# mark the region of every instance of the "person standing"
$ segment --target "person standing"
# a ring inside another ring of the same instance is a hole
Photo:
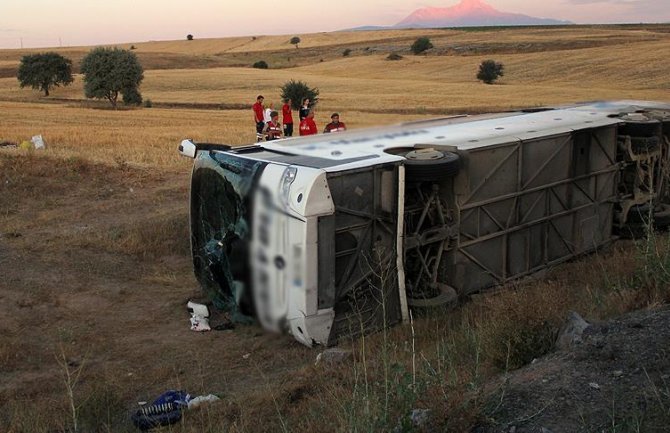
[[[271,114],[274,110],[273,104],[271,101],[268,106],[265,108],[264,113],[264,120],[265,124],[269,123],[271,120]]]
[[[264,131],[263,131],[266,137],[266,141],[270,141],[275,140],[281,138],[282,134],[282,129],[281,125],[278,120],[279,115],[277,111],[272,111],[270,115],[270,120],[265,126]]]
[[[290,98],[285,100],[284,99],[284,103],[282,107],[282,115],[283,123],[284,137],[292,137],[293,131],[293,121],[291,107],[292,100]]]
[[[346,129],[346,125],[342,122],[340,122],[338,113],[333,113],[331,116],[331,122],[327,124],[324,130],[324,133],[338,132],[345,131]]]
[[[309,109],[307,116],[301,121],[299,129],[300,136],[304,136],[317,134],[318,130],[314,120],[314,111]]]
[[[254,115],[254,119],[256,130],[257,141],[262,141],[263,137],[263,130],[265,126],[264,117],[264,109],[263,104],[264,98],[262,95],[258,95],[256,101],[257,102],[253,104],[252,108]]]
[[[303,98],[300,110],[299,111],[299,117],[301,122],[307,117],[310,110],[310,99],[308,98]]]

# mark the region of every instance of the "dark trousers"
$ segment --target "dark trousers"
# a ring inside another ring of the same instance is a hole
[[[283,124],[284,132],[284,137],[291,137],[293,134],[293,123]]]

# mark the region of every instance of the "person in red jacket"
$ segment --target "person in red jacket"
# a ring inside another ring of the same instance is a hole
[[[282,107],[282,112],[284,135],[286,137],[291,137],[293,133],[293,121],[291,107],[292,99],[286,99]]]
[[[346,125],[342,122],[339,121],[339,114],[334,112],[331,116],[331,123],[327,124],[324,130],[324,133],[338,132],[345,131],[346,129]]]
[[[257,141],[262,141],[263,137],[263,130],[265,126],[264,117],[264,109],[263,104],[264,98],[262,95],[258,95],[255,104],[253,104],[252,108],[254,115],[254,121],[256,128]]]
[[[306,117],[301,121],[299,129],[300,136],[304,136],[317,134],[318,130],[314,120],[314,111],[310,110]]]
[[[278,111],[272,111],[270,115],[271,121],[267,122],[263,131],[263,132],[266,137],[266,141],[270,141],[275,140],[281,138],[282,134],[282,129],[281,125],[278,120]]]

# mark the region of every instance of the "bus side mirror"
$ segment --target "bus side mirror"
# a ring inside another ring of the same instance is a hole
[[[197,148],[195,144],[189,139],[184,139],[180,144],[178,148],[179,152],[182,156],[190,157],[191,158],[195,158],[197,150]]]

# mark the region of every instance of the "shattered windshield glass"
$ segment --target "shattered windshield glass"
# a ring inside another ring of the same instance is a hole
[[[191,239],[194,270],[198,281],[217,307],[229,313],[234,321],[248,321],[253,312],[248,255],[248,246],[250,238],[252,196],[258,177],[267,163],[241,158],[228,153],[201,152],[195,162],[191,188]]]

